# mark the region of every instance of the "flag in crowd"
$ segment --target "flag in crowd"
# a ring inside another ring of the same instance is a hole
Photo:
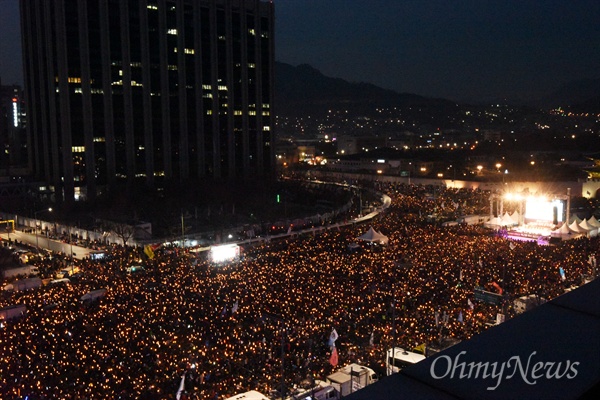
[[[327,344],[331,347],[335,347],[335,341],[340,337],[335,329],[336,328],[333,328],[329,338],[329,343]]]
[[[469,308],[472,310],[474,309],[474,304],[469,297],[467,300]]]
[[[503,290],[498,283],[494,282],[492,282],[491,285],[497,290],[500,295],[504,294],[503,293]]]
[[[330,364],[334,367],[336,367],[338,364],[338,355],[337,348],[334,346],[329,360]]]
[[[420,353],[424,355],[426,354],[426,345],[427,344],[423,343],[420,345],[415,347],[413,350]]]
[[[155,257],[155,251],[162,246],[160,245],[162,244],[153,244],[155,245],[150,244],[145,246],[144,247],[144,254],[150,259],[154,259]]]
[[[186,374],[184,373],[181,379],[180,383],[179,388],[176,394],[176,399],[179,400],[180,400],[183,393],[185,389],[185,382]]]

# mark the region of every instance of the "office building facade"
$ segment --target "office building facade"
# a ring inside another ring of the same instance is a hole
[[[159,187],[168,181],[188,182],[197,179],[231,180],[271,176],[274,170],[274,117],[273,113],[274,21],[272,2],[256,0],[21,0],[21,10],[25,79],[34,172],[53,188],[57,200],[72,201],[78,198],[93,198],[106,187],[116,186],[121,180],[131,184],[141,179],[150,187]]]

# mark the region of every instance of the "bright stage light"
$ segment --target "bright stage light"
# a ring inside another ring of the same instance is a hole
[[[221,262],[228,261],[233,259],[239,255],[239,246],[235,244],[225,244],[227,245],[216,246],[212,246],[210,250],[210,255],[211,261],[216,262]]]
[[[556,200],[550,201],[543,197],[532,197],[527,198],[526,205],[525,218],[529,220],[546,221],[554,222],[554,210],[556,207],[556,218],[557,222],[563,222],[563,213],[564,205],[561,200]]]

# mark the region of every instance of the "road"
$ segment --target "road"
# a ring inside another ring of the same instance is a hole
[[[98,252],[97,251],[83,247],[66,243],[56,240],[47,238],[46,236],[38,235],[36,240],[36,235],[16,230],[10,233],[10,239],[13,241],[19,241],[35,247],[39,245],[39,248],[63,253],[67,255],[73,255],[73,257],[80,260],[87,257],[92,253]],[[3,240],[8,240],[8,234],[2,233],[0,236]]]

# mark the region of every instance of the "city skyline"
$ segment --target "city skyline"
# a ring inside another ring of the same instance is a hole
[[[275,0],[276,33],[275,60],[296,65],[306,63],[318,69],[326,75],[356,82],[367,82],[396,91],[457,100],[490,100],[500,98],[512,100],[539,98],[570,81],[599,78],[600,54],[600,28],[596,22],[600,17],[600,3],[584,0],[566,4],[556,1],[533,2],[499,1],[483,3],[469,1],[453,4],[437,1],[423,3],[375,1],[331,0],[324,3],[315,1]],[[3,11],[0,17],[0,77],[5,85],[22,84],[18,0],[0,0]]]

